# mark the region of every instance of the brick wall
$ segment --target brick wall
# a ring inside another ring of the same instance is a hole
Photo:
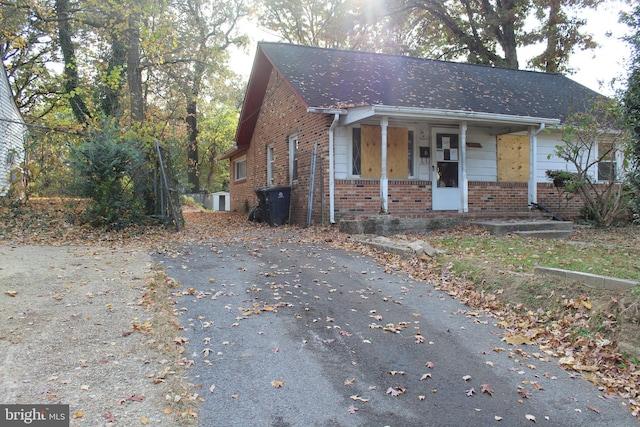
[[[528,184],[520,182],[489,182],[469,181],[468,204],[470,213],[528,213]],[[336,219],[376,215],[381,211],[379,180],[369,180],[355,179],[353,180],[336,180]],[[406,217],[417,217],[433,215],[435,212],[431,210],[431,181],[389,180],[389,213]],[[566,194],[560,192],[550,183],[538,183],[538,202],[548,208],[554,213],[569,219],[576,219],[579,215],[582,204],[578,196],[574,196],[568,199]]]
[[[298,180],[293,184],[291,192],[291,223],[305,225],[307,217],[312,153],[316,141],[319,143],[316,164],[313,222],[317,223],[323,221],[325,200],[322,195],[328,192],[328,131],[333,117],[329,115],[308,113],[307,107],[277,72],[272,71],[250,146],[246,152],[232,156],[230,164],[232,176],[230,185],[231,203],[231,210],[244,212],[246,208],[257,205],[257,199],[254,192],[254,188],[267,186],[267,146],[274,145],[274,176],[273,185],[290,185],[289,170],[289,139],[291,135],[297,134],[299,142],[298,149]],[[234,160],[247,155],[247,180],[233,181]]]
[[[469,189],[468,196],[468,206],[470,212],[525,212],[528,208],[528,183],[524,182],[487,182],[471,181],[467,184]]]

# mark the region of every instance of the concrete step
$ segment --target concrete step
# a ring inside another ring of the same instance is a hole
[[[503,235],[509,233],[524,232],[547,231],[562,231],[571,233],[573,226],[573,222],[568,221],[535,220],[537,221],[489,221],[473,222],[473,224],[489,230],[492,234],[499,235]]]

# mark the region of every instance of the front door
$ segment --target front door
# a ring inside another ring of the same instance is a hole
[[[461,193],[461,177],[459,155],[460,157],[459,135],[456,129],[434,129],[432,132],[432,138],[431,142],[433,155],[432,160],[432,210],[460,210],[462,206]]]

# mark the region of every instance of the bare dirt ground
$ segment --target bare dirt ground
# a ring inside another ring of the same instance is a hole
[[[0,364],[5,375],[0,376],[0,394],[2,403],[41,404],[70,404],[71,426],[149,425],[158,426],[178,425],[172,416],[164,414],[161,408],[166,406],[161,386],[153,383],[166,362],[148,341],[153,339],[142,330],[154,320],[143,303],[146,282],[152,274],[150,255],[143,249],[76,246],[6,246],[0,246]]]

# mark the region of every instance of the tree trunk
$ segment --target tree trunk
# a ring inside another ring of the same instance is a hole
[[[132,120],[140,122],[144,119],[142,87],[142,78],[140,66],[140,38],[139,15],[134,11],[132,11],[128,21],[129,27],[127,33],[127,80],[129,88],[130,98],[130,111]]]
[[[191,191],[196,192],[200,192],[199,171],[198,142],[197,137],[198,130],[197,129],[197,102],[195,99],[187,101],[187,114],[186,121],[189,135],[188,152],[188,182],[192,187]]]
[[[72,40],[72,31],[70,21],[68,0],[56,0],[55,3],[58,26],[59,43],[62,52],[65,65],[64,71],[65,83],[65,93],[70,95],[69,101],[74,115],[77,121],[82,124],[86,124],[91,116],[89,111],[83,99],[77,91],[79,80],[75,50]]]

